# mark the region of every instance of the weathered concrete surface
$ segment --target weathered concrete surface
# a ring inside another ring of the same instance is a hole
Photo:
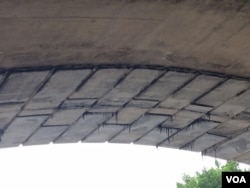
[[[123,131],[118,135],[109,141],[112,143],[130,143],[135,142],[146,134],[152,130],[158,125],[159,125],[167,119],[167,117],[165,116],[150,115],[146,115],[140,118],[135,122],[130,125],[129,129]]]
[[[8,124],[19,112],[23,105],[21,104],[1,104],[0,107],[0,129],[4,129]]]
[[[189,143],[194,140],[201,135],[202,135],[207,132],[207,131],[212,129],[219,125],[219,123],[215,122],[205,121],[207,120],[200,120],[202,121],[193,123],[189,126],[188,127],[177,132],[177,134],[171,136],[171,137],[159,144],[160,146],[177,148],[181,148],[185,147],[186,144]]]
[[[20,144],[24,143],[27,139],[43,122],[47,117],[45,116],[34,116],[30,117],[21,117],[15,118],[15,119],[8,127],[1,138],[1,143],[16,144],[16,143]]]
[[[29,73],[20,73],[12,74],[10,75],[5,83],[6,83],[3,87],[3,88],[0,92],[0,101],[1,103],[8,102],[22,102],[27,101],[34,91],[34,90],[38,88],[40,83],[45,79],[47,72],[31,72]]]
[[[51,0],[35,1],[25,0],[18,2],[14,0],[0,0],[0,67],[17,67],[49,65],[74,64],[145,64],[181,67],[212,71],[244,76],[250,76],[249,52],[250,48],[250,18],[249,14],[250,2],[245,0],[209,0],[205,1],[195,0],[161,0],[157,1],[151,0],[90,0],[67,0],[59,1]]]
[[[0,103],[0,147],[9,147],[55,143],[94,142],[131,143],[161,147],[168,147],[202,152],[203,154],[226,159],[235,159],[246,163],[250,161],[249,155],[250,149],[249,139],[250,119],[250,107],[249,98],[250,80],[239,77],[200,72],[193,70],[146,66],[136,68],[131,66],[116,68],[116,64],[109,68],[87,67],[77,68],[73,66],[48,68],[44,68],[40,71],[33,68],[16,70],[10,69],[2,74],[2,81],[0,85],[0,96],[4,99]]]

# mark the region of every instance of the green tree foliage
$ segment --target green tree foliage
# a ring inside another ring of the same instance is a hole
[[[233,172],[238,172],[242,171],[239,167],[239,163],[238,163],[234,161],[228,161],[225,165],[221,166],[220,165],[218,161],[216,159],[215,164],[216,168],[210,168],[209,170],[205,169],[203,169],[201,173],[197,172],[196,171],[196,175],[194,177],[184,174],[182,180],[183,178],[184,183],[177,183],[177,188],[221,188],[222,181],[221,183],[221,181],[222,171]]]

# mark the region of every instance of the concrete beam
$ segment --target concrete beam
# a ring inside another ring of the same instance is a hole
[[[170,66],[190,68],[244,76],[250,76],[249,54],[250,40],[249,12],[250,6],[249,2],[244,0],[230,0],[218,1],[214,0],[204,1],[195,0],[185,1],[163,1],[137,0],[133,1],[121,0],[116,1],[110,0],[94,0],[90,1],[86,0],[74,1],[69,0],[57,1],[44,0],[40,2],[25,0],[17,4],[15,0],[1,0],[0,5],[0,42],[0,68],[27,67],[76,64],[135,64],[144,64]]]

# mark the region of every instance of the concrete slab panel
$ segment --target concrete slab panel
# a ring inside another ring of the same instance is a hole
[[[130,128],[121,132],[121,133],[109,141],[112,143],[130,143],[135,141],[153,129],[167,119],[169,117],[164,116],[150,115],[146,115],[142,117],[139,120],[132,124]]]
[[[175,97],[171,97],[161,103],[160,106],[162,108],[178,109],[179,110],[181,109],[190,103],[190,101],[186,100],[181,100],[173,98]]]
[[[211,76],[204,75],[200,75],[193,80],[176,93],[169,98],[165,99],[167,100],[162,101],[160,105],[161,107],[170,108],[180,109],[191,103],[194,100],[206,92],[212,89],[217,84],[223,80],[222,78]]]
[[[160,75],[161,71],[153,70],[141,69],[138,69],[134,70],[119,84],[105,96],[100,100],[99,104],[102,105],[121,105],[125,104],[129,100],[134,97],[143,89],[148,85],[155,79]]]
[[[77,70],[59,71],[54,74],[40,92],[36,94],[34,98],[30,101],[26,108],[27,109],[38,109],[55,108],[67,97],[72,93],[81,82],[84,79],[88,76],[91,71],[92,70],[85,69],[83,70]]]
[[[70,125],[76,121],[76,120],[80,118],[87,109],[83,108],[84,109],[80,109],[64,110],[60,110],[58,111],[49,118],[44,124],[44,126],[49,126],[66,125]]]
[[[145,113],[148,109],[146,108],[141,108],[129,107],[125,107],[127,108],[123,108],[117,115],[113,117],[109,120],[108,119],[107,124],[121,124],[128,125],[135,121],[136,120]]]
[[[250,106],[250,90],[247,90],[247,91],[238,96],[233,98],[225,103],[221,105],[212,111],[211,114],[216,114],[222,116],[227,116],[232,117],[241,112],[249,108]]]
[[[164,122],[162,126],[164,127],[173,128],[183,128],[187,126],[194,121],[199,118],[204,114],[197,112],[185,111],[183,110],[174,115],[172,119],[169,119],[165,122]]]
[[[218,135],[223,136],[231,137],[236,135],[245,129],[250,126],[250,122],[245,120],[240,120],[232,119],[230,120],[225,122],[221,124],[220,125],[220,126],[210,131],[209,132],[209,133]]]
[[[244,163],[250,164],[250,151],[249,151],[245,153],[244,153],[236,158],[235,160],[239,162]]]
[[[151,108],[155,106],[158,102],[158,101],[142,100],[131,100],[127,106],[130,107],[145,108]]]
[[[18,143],[1,143],[0,141],[0,148],[8,148],[17,147],[21,145]]]
[[[241,112],[245,109],[245,107],[237,105],[229,104],[224,104],[220,105],[217,109],[216,107],[215,109],[211,111],[211,114],[219,116],[226,116],[230,118],[231,118],[237,114]]]
[[[205,121],[200,121],[200,122],[186,128],[180,131],[176,134],[171,137],[170,138],[170,139],[160,144],[162,145],[159,146],[164,147],[177,148],[181,148],[192,141],[198,137],[202,135],[208,131],[218,126],[218,123],[213,122],[204,120]]]
[[[0,104],[0,130],[5,128],[12,119],[17,115],[21,108],[22,108],[23,104]]]
[[[189,144],[191,145],[186,145],[188,146],[182,149],[184,149],[193,151],[200,152],[208,148],[213,146],[213,145],[217,144],[222,141],[228,139],[224,137],[223,137],[210,134],[205,134],[195,140],[191,143]]]
[[[212,121],[221,122],[221,123],[226,121],[230,120],[230,117],[226,116],[211,115],[210,116],[209,114],[208,119]]]
[[[119,133],[123,130],[127,128],[127,126],[115,125],[103,125],[98,128],[85,139],[84,138],[83,142],[94,143],[104,142],[108,141]]]
[[[48,116],[33,116],[31,117],[19,117],[14,120],[8,127],[4,133],[1,139],[1,142],[4,143],[23,143],[39,126],[44,122],[47,117]]]
[[[214,106],[214,107],[219,105],[231,98],[235,96],[239,93],[246,89],[250,86],[249,83],[250,82],[239,80],[229,79],[224,83],[213,90],[203,97],[197,101],[196,102],[196,103],[210,106]]]
[[[193,77],[194,77],[194,74],[190,73],[186,73],[180,72],[169,71],[156,82],[140,95],[138,98],[142,99],[161,100],[169,96],[176,90],[180,87],[186,82]]]
[[[98,70],[80,89],[73,94],[70,98],[96,98],[96,99],[100,98],[113,88],[118,81],[128,70],[129,69],[101,69],[103,70]]]
[[[239,120],[243,120],[250,121],[250,112],[247,111],[245,112],[246,111],[242,112],[235,117],[235,119]]]
[[[213,109],[213,108],[208,106],[204,106],[193,104],[189,105],[184,108],[184,110],[196,112],[206,113]]]
[[[47,71],[41,71],[39,72],[24,72],[14,73],[9,75],[1,89],[0,94],[0,103],[7,102],[22,102],[27,101],[32,94],[36,91],[45,79],[49,72]],[[0,77],[0,81],[2,79],[1,75]]]
[[[250,108],[250,96],[249,98],[250,94],[250,89],[248,89],[248,90],[244,92],[240,95],[234,98],[230,101],[230,104],[238,105],[243,106],[247,109],[248,108]]]
[[[69,126],[58,126],[44,127],[42,126],[23,144],[26,145],[37,145],[48,144],[53,141],[65,131],[68,127]]]
[[[85,138],[86,137],[97,128],[101,124],[105,121],[107,117],[101,114],[87,114],[89,115],[85,115],[84,118],[81,118],[71,127],[53,143],[74,143],[79,141]]]
[[[52,109],[41,109],[36,110],[23,110],[17,115],[20,117],[25,116],[29,116],[44,115],[50,115],[55,111]]]
[[[116,107],[112,106],[95,106],[89,110],[88,111],[88,112],[93,113],[109,113],[113,114],[117,112],[120,108],[121,107],[114,106]]]
[[[212,156],[216,156],[216,157],[228,160],[231,160],[236,158],[240,156],[245,153],[250,151],[250,131],[247,131],[242,134],[231,139],[222,144],[221,144],[214,148],[211,148],[205,151],[205,155]]]
[[[175,129],[170,128],[170,129],[165,128],[159,129],[161,128],[156,128],[151,131],[138,140],[139,141],[133,142],[136,144],[142,145],[146,145],[159,146],[157,145],[166,139],[170,136],[171,136],[178,131]]]
[[[163,115],[171,116],[178,112],[178,109],[174,109],[162,108],[156,107],[158,108],[155,108],[149,111],[150,114]]]
[[[61,106],[59,107],[63,109],[68,109],[83,108],[89,107],[93,105],[96,101],[96,99],[78,99],[74,100],[65,100]]]

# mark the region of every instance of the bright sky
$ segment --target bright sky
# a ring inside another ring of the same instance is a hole
[[[181,180],[183,172],[194,176],[196,171],[200,171],[204,167],[208,168],[214,165],[214,158],[203,157],[198,153],[162,148],[158,148],[147,146],[112,144],[79,144],[52,144],[45,146],[30,146],[14,148],[0,149],[0,156],[1,164],[0,169],[1,187],[8,188],[176,188],[176,182]],[[249,166],[242,166],[247,168]]]

